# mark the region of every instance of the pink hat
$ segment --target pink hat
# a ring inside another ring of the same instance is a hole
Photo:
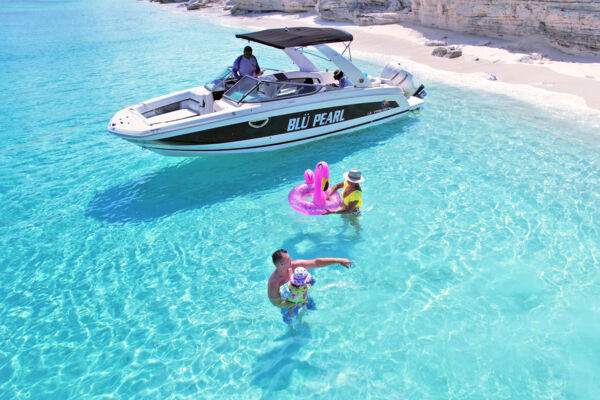
[[[311,281],[311,277],[310,273],[308,273],[306,269],[302,267],[299,267],[294,270],[294,273],[291,281],[293,285],[298,286],[304,286],[310,282]]]

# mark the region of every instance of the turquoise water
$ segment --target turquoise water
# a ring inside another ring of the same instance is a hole
[[[105,130],[109,117],[122,106],[199,84],[233,60],[245,43],[232,38],[235,30],[211,25],[189,14],[174,13],[145,2],[107,0],[0,2],[0,94],[0,398],[117,398],[338,399],[591,399],[600,397],[600,151],[588,138],[592,130],[576,118],[553,118],[552,112],[507,98],[428,81],[427,109],[406,120],[278,152],[193,159],[164,158],[112,137]],[[269,254],[283,246],[294,258],[347,257],[357,262],[351,271],[335,266],[314,272],[319,282],[312,293],[319,309],[306,315],[295,331],[287,327],[266,297],[266,281],[272,270]],[[292,211],[286,201],[288,191],[320,160],[328,160],[335,182],[350,167],[360,167],[367,179],[363,186],[366,211],[360,219],[303,216]],[[258,46],[255,51],[261,60],[283,60],[277,53]]]

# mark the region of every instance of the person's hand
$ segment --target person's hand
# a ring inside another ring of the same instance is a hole
[[[344,258],[341,259],[337,259],[339,260],[337,262],[346,268],[349,269],[349,267],[355,262]]]

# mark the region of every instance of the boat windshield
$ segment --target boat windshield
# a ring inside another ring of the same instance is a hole
[[[235,78],[232,71],[232,67],[228,67],[228,68],[224,70],[216,77],[212,80],[205,84],[205,88],[211,91],[215,91],[224,90],[230,87],[235,82]]]
[[[305,83],[280,82],[276,81],[261,80],[251,77],[245,76],[226,92],[224,96],[236,102],[262,102],[282,99],[297,96],[312,94],[317,92],[324,86]]]

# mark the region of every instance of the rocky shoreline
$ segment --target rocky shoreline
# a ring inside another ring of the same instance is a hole
[[[240,0],[201,0],[175,1],[163,0],[165,9],[190,14],[201,19],[207,19],[216,24],[241,29],[245,31],[297,26],[336,27],[345,30],[354,35],[353,54],[364,59],[377,60],[383,65],[391,60],[398,62],[424,79],[432,79],[511,96],[539,105],[552,108],[553,112],[573,113],[593,119],[592,126],[600,126],[600,74],[600,53],[568,54],[548,44],[546,40],[537,35],[521,37],[494,37],[461,33],[438,28],[430,28],[411,23],[377,24],[365,26],[348,22],[333,22],[325,20],[314,8],[307,12],[297,11],[303,3],[288,9],[293,11],[268,12],[264,7],[259,11],[239,10]],[[200,11],[188,12],[189,7],[197,7]]]
[[[600,55],[600,0],[532,0],[528,1],[508,0],[395,0],[388,1],[378,0],[157,0],[161,3],[181,2],[190,10],[212,7],[220,7],[234,15],[273,12],[293,13],[316,12],[323,20],[337,22],[348,22],[356,25],[409,24],[495,38],[537,36],[544,39],[550,45],[568,54],[579,54]]]

